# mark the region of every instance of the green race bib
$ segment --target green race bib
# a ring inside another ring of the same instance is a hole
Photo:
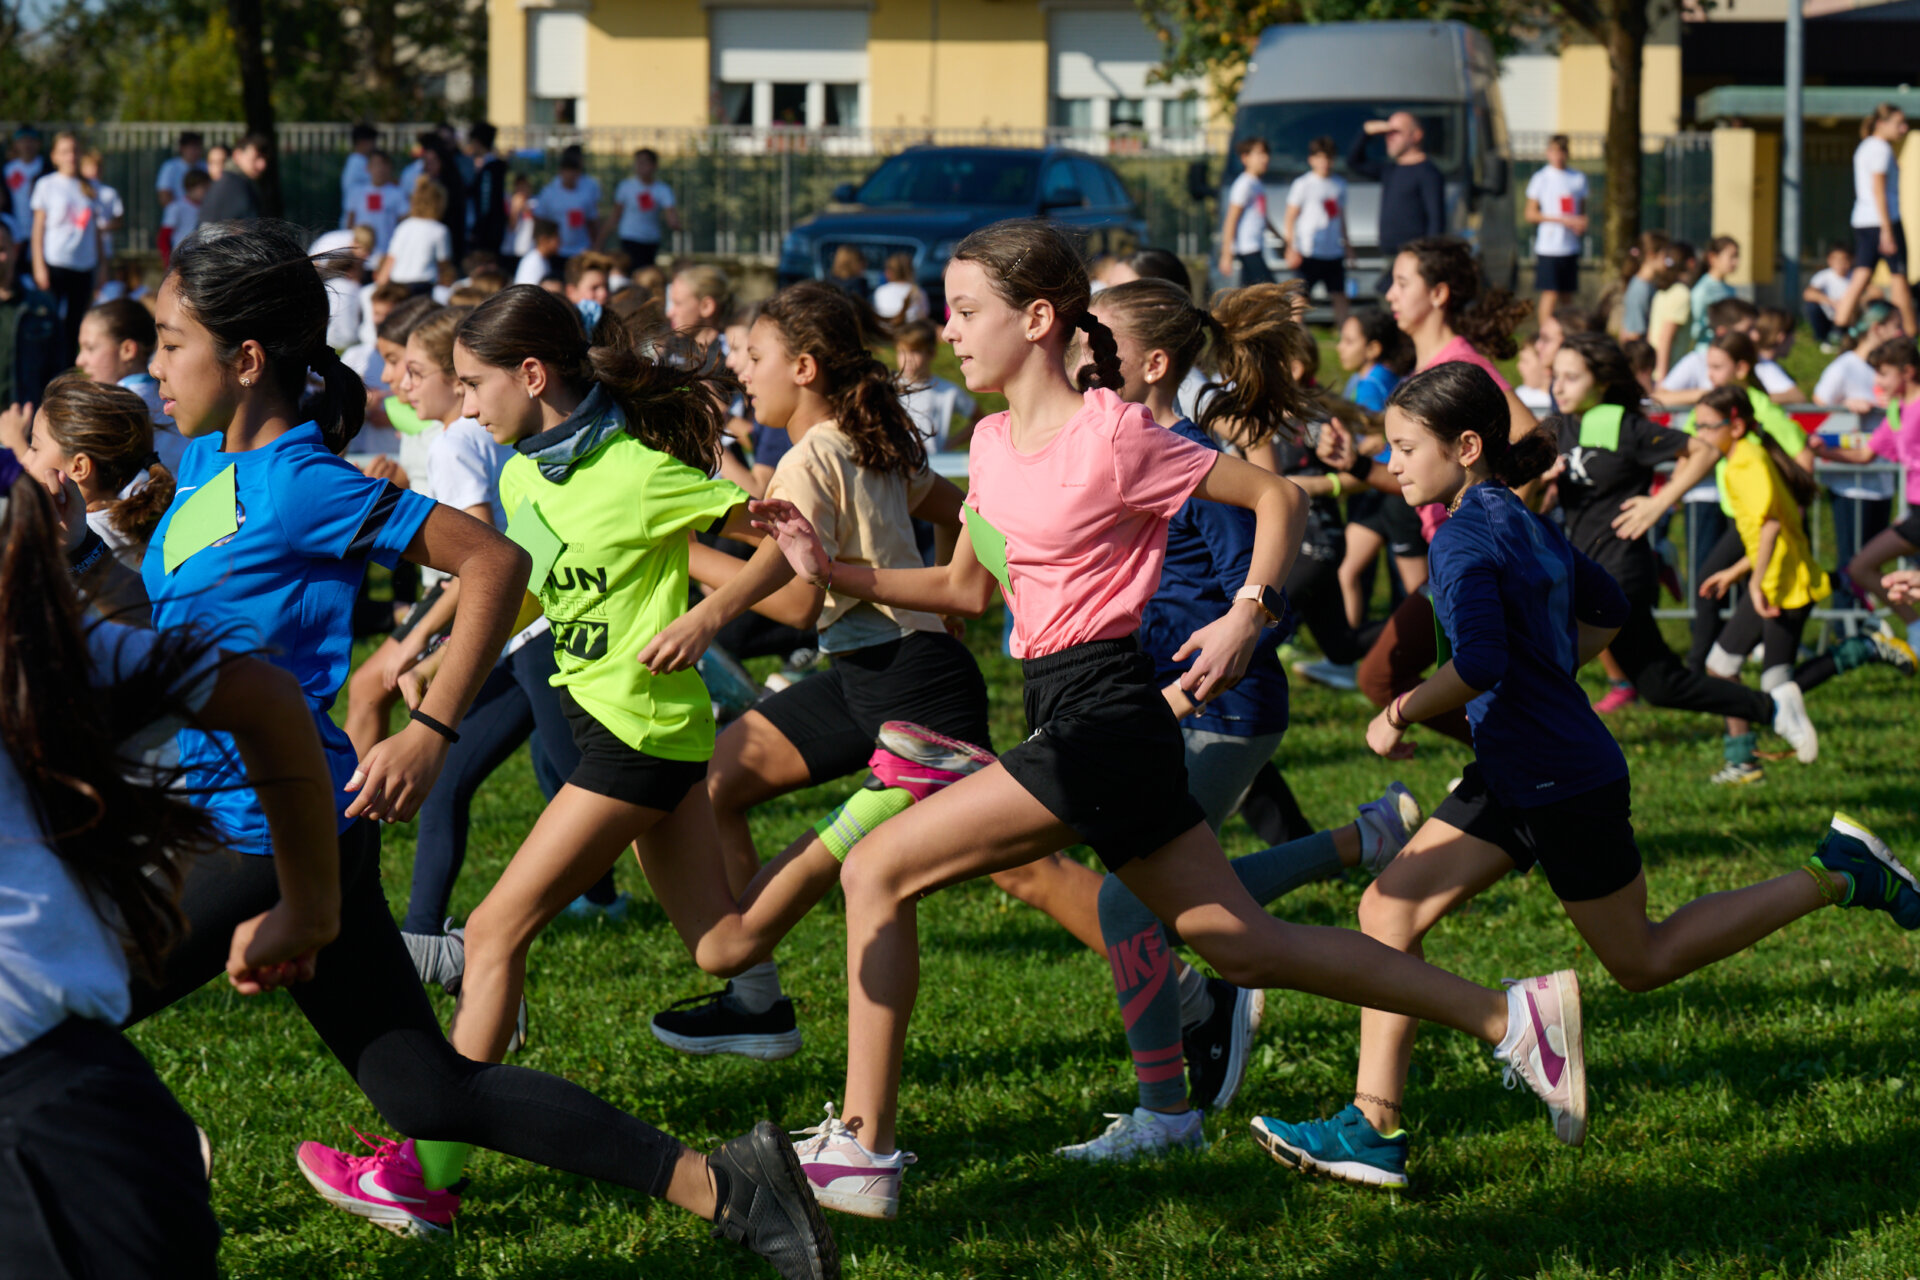
[[[966,525],[976,557],[994,576],[1005,592],[1009,590],[1005,537],[976,509],[968,507]]]
[[[531,499],[524,499],[509,520],[505,533],[507,537],[528,552],[533,561],[527,590],[537,594],[546,581],[565,545],[550,528]]]
[[[236,509],[236,479],[234,465],[230,464],[192,494],[175,513],[168,527],[163,546],[163,569],[169,575],[192,555],[237,532],[239,527]]]

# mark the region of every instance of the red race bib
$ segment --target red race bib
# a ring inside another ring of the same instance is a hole
[[[572,229],[580,229],[584,227],[585,221],[585,215],[583,210],[576,208],[567,211],[567,225]]]
[[[365,198],[368,213],[381,213],[383,208],[383,195],[378,191],[369,191]]]
[[[1326,215],[1330,221],[1338,219],[1340,212],[1338,200],[1330,198],[1323,201],[1323,207]]]
[[[17,191],[25,183],[25,176],[23,172],[17,170],[8,176],[8,185]]]
[[[638,193],[636,204],[639,211],[644,212],[649,212],[653,211],[655,204],[654,198],[651,192],[646,189]]]
[[[72,220],[77,228],[84,231],[89,227],[94,212],[90,206],[83,206],[75,212]]]
[[[1578,213],[1576,197],[1569,195],[1563,195],[1560,199],[1560,212],[1564,215],[1574,215]]]

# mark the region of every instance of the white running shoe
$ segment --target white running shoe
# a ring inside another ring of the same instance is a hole
[[[1803,764],[1814,763],[1818,755],[1817,733],[1807,713],[1803,693],[1797,684],[1789,681],[1780,685],[1770,692],[1776,708],[1772,727],[1776,733],[1794,747],[1796,759]]]
[[[1349,691],[1357,690],[1357,664],[1343,664],[1322,660],[1320,661],[1295,663],[1292,668],[1294,673],[1311,682],[1338,690]]]
[[[1567,968],[1545,976],[1503,981],[1509,989],[1509,1009],[1514,1008],[1513,990],[1518,990],[1527,1018],[1511,1051],[1504,1058],[1495,1053],[1506,1069],[1502,1077],[1510,1090],[1523,1081],[1547,1104],[1556,1136],[1564,1143],[1577,1147],[1584,1143],[1588,1117],[1581,1000],[1576,972]]]
[[[901,1182],[905,1167],[918,1161],[912,1152],[899,1151],[883,1156],[868,1152],[834,1113],[833,1104],[827,1103],[825,1121],[814,1127],[792,1132],[803,1140],[795,1144],[796,1155],[820,1206],[860,1216],[891,1220],[897,1216]]]
[[[1362,828],[1362,864],[1375,875],[1381,874],[1405,846],[1422,821],[1423,811],[1417,800],[1403,784],[1397,780],[1392,782],[1380,798],[1359,805],[1358,825]]]
[[[1087,1162],[1126,1162],[1146,1158],[1159,1158],[1176,1149],[1205,1150],[1208,1145],[1204,1137],[1201,1112],[1191,1111],[1171,1118],[1144,1108],[1137,1108],[1131,1113],[1105,1113],[1112,1123],[1097,1137],[1087,1142],[1057,1148],[1053,1154],[1065,1159]],[[1177,1119],[1184,1123],[1179,1127],[1169,1122]]]

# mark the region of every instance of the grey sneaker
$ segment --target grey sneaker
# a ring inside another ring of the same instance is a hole
[[[1422,821],[1423,811],[1417,800],[1401,782],[1394,780],[1380,798],[1359,805],[1358,824],[1375,838],[1371,841],[1363,840],[1363,848],[1371,843],[1371,856],[1363,855],[1362,862],[1368,871],[1378,876],[1398,856]]]

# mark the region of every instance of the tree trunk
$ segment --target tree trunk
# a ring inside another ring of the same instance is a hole
[[[268,167],[257,181],[263,216],[280,218],[283,210],[275,116],[271,96],[272,79],[264,48],[264,26],[262,0],[228,0],[229,20],[234,32],[242,86],[243,108],[247,131],[270,139]]]
[[[1606,191],[1604,256],[1611,277],[1619,274],[1640,231],[1643,157],[1641,142],[1641,109],[1643,54],[1648,30],[1648,0],[1608,0],[1605,42],[1611,70],[1606,155]]]

